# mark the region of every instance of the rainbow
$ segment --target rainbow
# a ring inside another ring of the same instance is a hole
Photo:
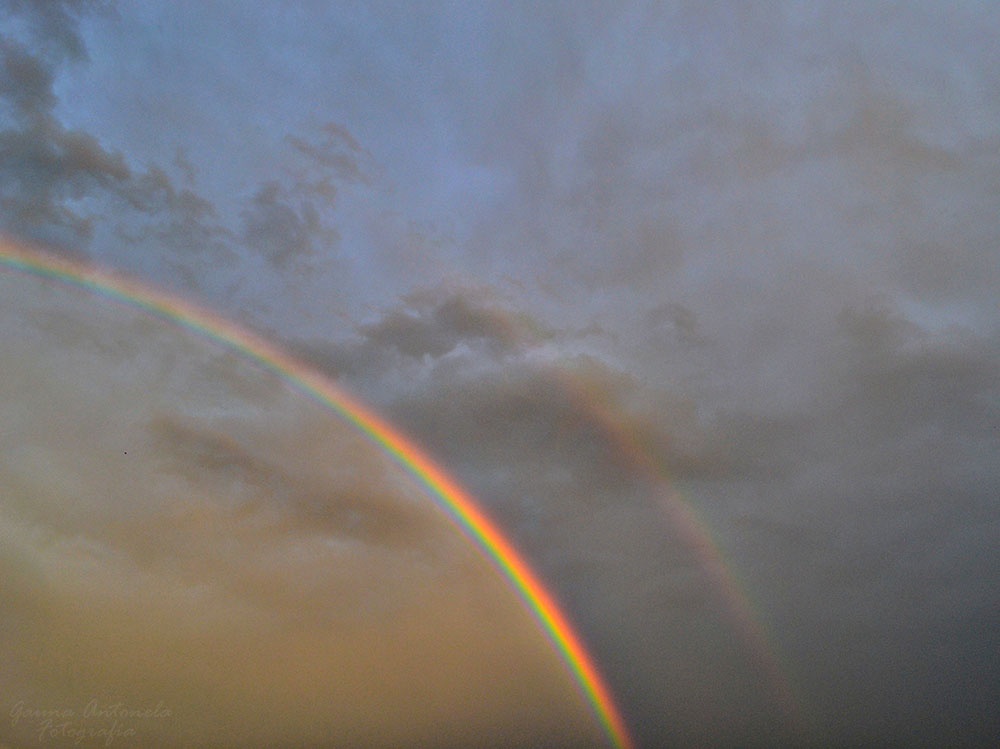
[[[5,241],[0,241],[0,268],[18,271],[75,286],[182,326],[244,356],[284,379],[298,390],[326,406],[362,432],[426,487],[440,508],[501,572],[539,623],[568,668],[612,746],[625,749],[633,746],[627,725],[593,659],[552,594],[477,502],[407,436],[326,378],[295,359],[267,340],[179,297],[158,291],[127,277]]]
[[[786,725],[800,736],[816,735],[809,711],[799,697],[781,657],[773,643],[775,639],[766,629],[764,620],[735,574],[722,549],[714,540],[708,525],[674,487],[665,470],[657,461],[652,450],[643,445],[636,432],[625,428],[620,420],[606,404],[609,399],[588,391],[585,377],[558,376],[561,385],[569,395],[585,405],[587,411],[632,468],[651,483],[654,501],[662,508],[672,526],[687,545],[717,592],[735,629],[752,656],[759,673],[763,676]]]

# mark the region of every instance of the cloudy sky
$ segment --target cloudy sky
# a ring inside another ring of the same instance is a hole
[[[1000,432],[1000,10],[994,3],[375,3],[11,2],[0,21],[0,228],[6,237],[143,279],[267,336],[366,400],[414,438],[481,501],[555,591],[607,677],[640,745],[855,744],[993,744],[1000,733]],[[213,430],[190,415],[154,419],[149,445],[195,465],[213,462]],[[5,325],[4,352],[79,348],[76,315],[55,310],[31,336]],[[330,534],[354,515],[286,510]],[[96,543],[125,543],[90,514],[80,519]],[[526,721],[552,733],[575,707],[546,719],[524,706]],[[332,440],[305,418],[295,445]],[[385,532],[417,521],[386,508]],[[455,714],[454,737],[480,717]]]

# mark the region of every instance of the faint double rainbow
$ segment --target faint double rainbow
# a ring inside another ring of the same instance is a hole
[[[11,269],[78,287],[124,305],[137,308],[184,327],[239,353],[279,376],[310,397],[325,405],[368,437],[428,489],[435,502],[500,571],[531,612],[564,661],[611,744],[622,749],[633,747],[627,725],[591,655],[552,595],[516,549],[468,493],[403,433],[323,376],[264,339],[196,305],[116,273],[104,271],[0,239],[0,269]]]
[[[761,685],[768,694],[785,729],[793,740],[811,741],[818,729],[807,706],[800,697],[772,633],[765,624],[766,619],[754,602],[709,526],[690,501],[681,494],[657,450],[644,442],[640,433],[615,403],[614,393],[605,392],[586,372],[563,363],[557,366],[544,367],[545,376],[603,437],[610,452],[626,465],[631,473],[648,484],[651,501],[663,511],[669,528],[687,547],[715,593],[736,636],[741,640],[753,667],[761,678]],[[497,336],[507,347],[523,349],[545,344],[546,332],[535,326],[530,318],[509,312],[504,305],[485,303],[477,310],[488,318],[491,334]]]
[[[655,456],[655,451],[645,446],[636,431],[626,428],[620,416],[608,405],[611,399],[588,388],[587,378],[581,376],[571,377],[560,371],[557,376],[561,385],[571,398],[583,404],[586,411],[636,473],[644,477],[652,485],[653,499],[664,512],[671,527],[687,545],[719,597],[734,628],[748,650],[755,667],[764,679],[785,726],[794,736],[804,740],[814,735],[816,730],[808,710],[796,692],[787,670],[761,615],[735,573],[722,548],[714,541],[711,530],[692,505],[681,496],[663,467]]]

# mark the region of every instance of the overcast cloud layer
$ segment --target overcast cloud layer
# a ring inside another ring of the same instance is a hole
[[[365,398],[414,436],[481,500],[554,587],[594,652],[642,745],[857,744],[993,745],[1000,734],[1000,508],[1000,46],[1000,11],[993,3],[594,3],[401,5],[164,3],[9,3],[0,29],[0,229],[9,236],[138,276],[264,332]],[[213,447],[165,424],[160,439],[182,443],[195,464]]]

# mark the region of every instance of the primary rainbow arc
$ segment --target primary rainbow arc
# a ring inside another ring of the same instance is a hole
[[[73,285],[174,322],[240,353],[289,382],[300,391],[328,407],[371,439],[428,489],[435,502],[462,531],[491,560],[532,613],[557,650],[612,745],[624,749],[633,746],[626,723],[592,657],[552,595],[516,549],[467,492],[399,430],[324,377],[264,339],[183,299],[161,292],[120,275],[97,270],[60,257],[0,241],[0,266]]]

